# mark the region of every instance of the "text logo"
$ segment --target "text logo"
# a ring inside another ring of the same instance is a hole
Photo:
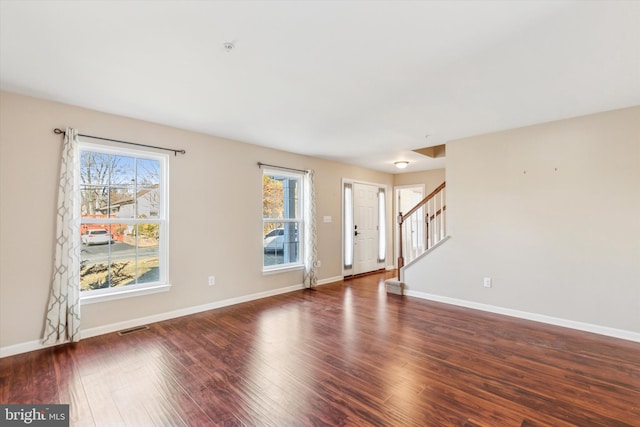
[[[69,427],[69,405],[65,404],[37,405],[22,404],[18,405],[0,405],[0,425],[5,426],[28,426],[51,427]]]

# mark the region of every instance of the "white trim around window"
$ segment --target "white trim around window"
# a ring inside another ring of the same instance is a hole
[[[267,168],[263,168],[262,172],[263,232],[263,264],[262,269],[264,275],[304,268],[304,242],[303,185],[306,174]]]
[[[81,226],[82,230],[81,261],[80,298],[82,305],[166,291],[170,290],[169,277],[169,196],[168,191],[169,173],[168,168],[169,158],[168,154],[96,144],[80,141],[79,148],[81,153],[80,174]],[[91,234],[99,234],[94,238],[105,239],[103,230],[107,230],[108,242],[101,240],[95,241]]]

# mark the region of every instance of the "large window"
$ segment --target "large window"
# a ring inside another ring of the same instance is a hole
[[[82,299],[90,300],[94,297],[147,290],[167,285],[168,280],[167,261],[167,165],[168,159],[166,155],[134,150],[116,149],[81,142],[79,173],[81,232],[81,259],[80,286]]]
[[[303,258],[302,247],[304,228],[302,222],[302,183],[304,176],[300,174],[264,169],[262,178],[263,188],[263,267],[265,271],[274,270],[289,267],[301,266]]]

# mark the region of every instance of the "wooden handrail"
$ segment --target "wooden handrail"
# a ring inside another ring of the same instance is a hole
[[[423,199],[415,206],[409,211],[406,214],[402,215],[402,220],[400,221],[404,222],[404,219],[408,217],[424,205],[443,189],[446,187],[446,182],[444,182],[439,186],[427,196]]]
[[[426,204],[438,194],[446,187],[446,181],[445,181],[435,189],[405,214],[403,215],[400,211],[398,216],[399,234],[399,243],[398,272],[398,280],[401,280],[401,270],[404,265],[403,246],[403,241],[402,237],[403,233],[403,224],[406,218],[408,218]],[[429,221],[441,214],[446,210],[446,206],[440,206],[442,207],[431,216],[427,213],[425,218],[426,222],[427,246],[429,243],[428,237],[429,235]]]

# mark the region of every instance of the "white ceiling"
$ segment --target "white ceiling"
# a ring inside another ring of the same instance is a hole
[[[0,88],[6,90],[270,147],[355,164],[392,173],[394,160],[410,160],[407,172],[443,167],[445,159],[432,160],[410,150],[440,144],[457,138],[640,104],[640,2],[636,1],[112,1],[0,1]],[[225,51],[224,42],[234,42],[235,50]]]

